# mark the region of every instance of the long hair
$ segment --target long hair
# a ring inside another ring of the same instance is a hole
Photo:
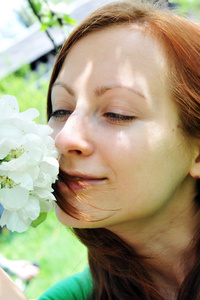
[[[51,88],[57,77],[60,71],[66,56],[76,42],[92,32],[96,32],[114,26],[122,25],[137,24],[137,28],[157,39],[165,53],[168,67],[166,71],[169,81],[172,98],[178,108],[181,125],[183,131],[186,136],[200,138],[200,26],[167,10],[161,10],[158,7],[143,0],[137,1],[132,0],[113,3],[100,8],[94,12],[78,25],[65,42],[57,58],[51,77],[48,94],[48,104],[47,111],[49,116],[52,110],[51,101]],[[78,237],[87,247],[90,268],[94,282],[94,289],[90,299],[107,300],[125,300],[134,299],[159,300],[163,299],[151,277],[151,265],[147,263],[146,258],[140,256],[128,245],[117,236],[106,229],[101,228],[99,229],[72,229]],[[197,258],[195,265],[189,272],[180,288],[177,297],[180,300],[197,300],[200,295],[200,259]],[[58,190],[54,189],[58,204],[67,214],[74,215],[78,218],[79,214],[72,205],[63,200]],[[198,235],[196,239],[196,253],[200,252],[200,239]],[[197,191],[196,201],[199,202],[199,191]]]

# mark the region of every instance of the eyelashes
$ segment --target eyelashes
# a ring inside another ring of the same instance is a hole
[[[52,118],[56,120],[57,119],[62,119],[67,117],[72,114],[72,111],[68,110],[57,110],[53,112],[52,112],[50,116],[50,120]]]
[[[134,116],[124,115],[116,113],[110,112],[106,113],[103,115],[107,118],[108,118],[109,121],[114,122],[118,122],[116,123],[123,122],[128,122],[134,120],[135,118]]]
[[[133,121],[135,118],[135,116],[127,115],[120,114],[112,112],[108,112],[103,115],[103,117],[104,117],[109,121],[107,122],[116,123],[124,123]],[[50,120],[51,118],[55,120],[62,121],[66,120],[73,112],[69,110],[57,110],[53,112],[52,113],[50,116]]]

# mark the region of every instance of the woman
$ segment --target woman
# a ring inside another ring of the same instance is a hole
[[[58,218],[64,225],[72,227],[75,233],[88,248],[89,268],[82,274],[63,281],[46,292],[40,299],[158,299],[200,299],[199,209],[200,143],[200,59],[200,26],[193,23],[168,11],[162,11],[150,4],[133,1],[126,1],[107,5],[94,12],[75,29],[63,46],[57,58],[50,83],[48,98],[49,125],[54,129],[55,142],[60,154],[59,161],[61,170],[59,180],[55,187],[57,202],[56,213]]]
[[[200,26],[193,23],[168,11],[162,11],[150,4],[133,1],[126,1],[107,5],[94,12],[75,29],[63,46],[57,58],[50,83],[48,98],[49,125],[54,129],[55,143],[60,152],[60,176],[55,188],[57,203],[56,211],[58,219],[65,225],[72,227],[75,233],[88,248],[89,268],[82,274],[63,281],[50,289],[39,299],[135,299],[200,299],[200,254],[199,213],[200,138]]]

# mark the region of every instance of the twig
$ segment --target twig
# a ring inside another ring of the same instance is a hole
[[[30,1],[32,0],[27,0],[33,12],[41,24],[42,24],[42,20],[40,16],[37,12],[32,2]],[[58,48],[56,44],[55,44],[54,40],[51,36],[47,29],[46,28],[45,32],[50,40],[51,40],[52,43],[55,51],[57,54]]]

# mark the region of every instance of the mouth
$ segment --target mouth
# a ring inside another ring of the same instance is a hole
[[[61,192],[69,192],[69,190],[70,190],[76,193],[82,190],[84,190],[92,188],[97,185],[102,184],[108,178],[104,177],[96,177],[87,175],[81,176],[72,175],[68,173],[65,173],[65,180],[63,177],[59,179],[58,186]]]

